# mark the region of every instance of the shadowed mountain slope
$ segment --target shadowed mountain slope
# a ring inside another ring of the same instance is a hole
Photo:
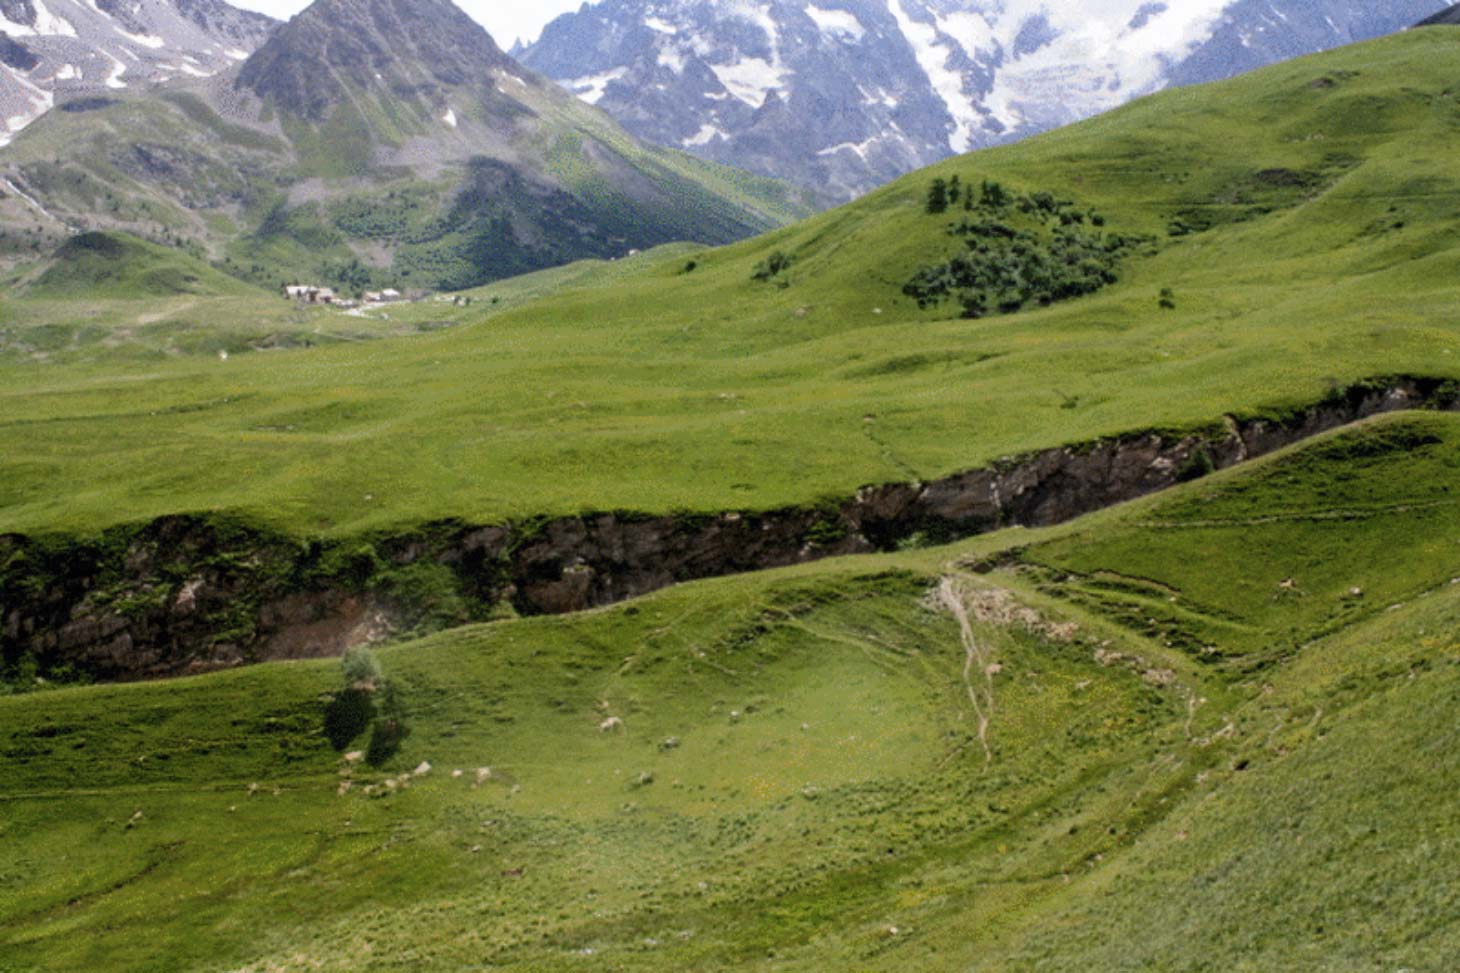
[[[1420,22],[1417,27],[1460,24],[1460,5],[1455,5]]]

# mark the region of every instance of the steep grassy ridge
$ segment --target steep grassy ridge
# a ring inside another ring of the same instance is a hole
[[[0,829],[8,854],[0,876],[0,950],[11,970],[254,970],[591,969],[886,970],[1443,968],[1460,935],[1449,868],[1460,834],[1446,809],[1459,778],[1451,713],[1460,684],[1460,590],[1434,571],[1443,556],[1371,563],[1379,539],[1399,535],[1420,549],[1453,542],[1451,482],[1460,418],[1401,414],[1063,528],[995,534],[959,548],[862,558],[681,587],[606,611],[469,628],[379,653],[406,737],[378,766],[340,757],[369,739],[325,741],[325,714],[344,686],[338,663],[279,664],[171,683],[67,690],[0,699],[0,740],[8,766]],[[1212,534],[1210,510],[1237,523],[1263,520],[1280,492],[1287,531],[1278,557],[1346,568],[1343,583],[1372,593],[1334,619],[1312,608],[1345,599],[1313,569],[1297,570],[1295,597],[1238,528]],[[1085,574],[1051,574],[1053,564],[1086,549],[1109,577],[1141,578],[1184,614],[1154,631],[1113,595],[1092,598]],[[1232,590],[1230,630],[1210,632],[1199,615],[1217,590]],[[1161,544],[1156,562],[1125,553],[1134,530]],[[1402,479],[1364,457],[1405,452]],[[1199,631],[1214,654],[1172,635]],[[1337,523],[1335,507],[1369,512]]]
[[[1436,28],[1294,62],[1221,85],[1169,92],[1076,127],[941,165],[841,209],[750,242],[566,275],[550,295],[520,305],[484,288],[470,308],[390,312],[463,323],[443,334],[364,346],[135,367],[107,361],[64,371],[1,369],[0,478],[8,487],[0,529],[79,531],[186,510],[228,509],[303,533],[346,533],[449,516],[478,522],[596,508],[652,511],[763,508],[848,494],[864,483],[931,478],[1015,452],[1154,426],[1183,426],[1316,401],[1331,388],[1384,373],[1460,377],[1454,358],[1460,203],[1453,169],[1460,105],[1451,91],[1460,53],[1451,30]],[[931,179],[959,176],[964,186],[990,179],[1022,193],[1048,192],[1104,217],[1102,232],[1155,240],[1121,260],[1117,283],[1089,296],[981,320],[949,319],[954,303],[920,312],[901,289],[917,272],[966,248],[945,231],[964,214],[925,212]],[[751,279],[778,251],[789,264],[764,280]]]
[[[1061,541],[1032,548],[1023,558],[1030,566],[1059,580],[1070,597],[1097,605],[1104,614],[1123,614],[1153,637],[1162,637],[1237,672],[1256,669],[1297,649],[1315,634],[1343,628],[1360,618],[1460,576],[1460,556],[1452,549],[1460,528],[1460,456],[1450,435],[1455,423],[1449,415],[1373,424],[1243,476],[1221,475],[1175,499],[1150,506],[1142,518],[1090,534],[1074,532]]]

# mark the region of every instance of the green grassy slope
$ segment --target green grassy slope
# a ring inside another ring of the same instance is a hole
[[[1450,868],[1460,833],[1448,808],[1458,783],[1453,705],[1460,688],[1460,591],[1440,569],[1455,535],[1452,483],[1460,417],[1396,415],[1061,528],[999,533],[956,548],[847,560],[675,588],[607,611],[468,628],[379,653],[406,737],[376,766],[341,758],[371,736],[326,743],[325,714],[342,681],[338,663],[279,664],[163,684],[73,689],[0,699],[0,740],[8,767],[0,817],[0,953],[11,970],[541,970],[1441,969],[1460,946]],[[1274,513],[1285,532],[1273,553],[1252,545],[1248,526]],[[970,618],[968,642],[937,592],[944,583]],[[1390,537],[1425,554],[1409,559],[1371,559]],[[1132,531],[1152,539],[1154,555],[1125,543]],[[986,757],[977,712],[989,715]]]
[[[41,271],[22,287],[27,296],[39,298],[101,298],[141,300],[185,295],[202,296],[260,296],[257,290],[211,267],[206,262],[177,250],[159,246],[124,234],[95,232],[77,235],[58,248]]]
[[[607,265],[534,301],[491,304],[487,287],[467,309],[424,306],[398,312],[461,322],[443,335],[321,351],[138,367],[104,361],[62,372],[1,369],[0,529],[93,531],[107,524],[185,510],[228,509],[303,533],[343,533],[451,516],[476,521],[594,509],[760,509],[849,493],[863,483],[931,478],[1011,453],[1152,426],[1181,426],[1317,400],[1333,387],[1383,373],[1460,377],[1453,310],[1460,295],[1460,196],[1451,161],[1460,142],[1460,104],[1450,90],[1460,56],[1452,31],[1436,28],[1293,62],[1220,85],[1169,92],[1039,139],[952,161],[799,225],[738,245]],[[958,175],[966,186],[989,178],[1025,193],[1048,191],[1101,214],[1107,231],[1155,241],[1123,259],[1117,283],[1090,296],[1012,315],[960,320],[956,302],[920,310],[900,290],[919,268],[949,259],[963,245],[945,232],[963,213],[926,214],[930,180]],[[751,277],[776,251],[792,262],[770,281]]]

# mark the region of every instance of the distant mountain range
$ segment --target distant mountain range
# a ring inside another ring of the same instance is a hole
[[[61,99],[90,92],[119,91],[172,78],[209,76],[237,64],[255,50],[278,23],[270,17],[240,9],[217,0],[0,0],[0,145]]]
[[[0,149],[0,250],[23,251],[38,241],[84,230],[118,230],[192,249],[243,276],[269,282],[302,275],[356,290],[371,285],[463,287],[585,257],[607,257],[677,239],[723,244],[812,211],[800,191],[636,140],[604,114],[511,60],[480,26],[448,0],[320,0],[278,29],[248,59],[214,76],[133,88],[105,87],[66,100]]]
[[[1157,88],[1205,81],[1285,58],[1397,29],[1436,14],[1442,0],[1400,0],[1378,7],[1351,0],[1111,0],[1077,9],[1035,0],[605,0],[553,21],[533,46],[509,54],[450,0],[320,0],[284,25],[217,0],[0,0],[0,115],[0,243],[0,254],[22,259],[77,232],[107,229],[184,247],[246,279],[272,282],[301,275],[338,286],[464,287],[584,257],[607,257],[677,239],[721,244],[766,229],[955,153],[1010,140],[1100,112]]]
[[[606,110],[638,136],[710,159],[849,197],[949,155],[1022,137],[1092,115],[1161,88],[1220,79],[1272,62],[1396,31],[1440,10],[1444,0],[1200,0],[1110,0],[1096,4],[1017,0],[605,0],[556,19],[532,46],[515,51],[527,66],[558,80],[584,100]]]

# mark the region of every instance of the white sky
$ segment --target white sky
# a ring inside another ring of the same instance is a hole
[[[578,8],[584,0],[454,0],[467,12],[484,25],[503,49],[509,49],[516,39],[535,40],[543,27],[556,16]],[[231,0],[235,5],[264,12],[281,19],[285,19],[307,6],[311,0]]]

